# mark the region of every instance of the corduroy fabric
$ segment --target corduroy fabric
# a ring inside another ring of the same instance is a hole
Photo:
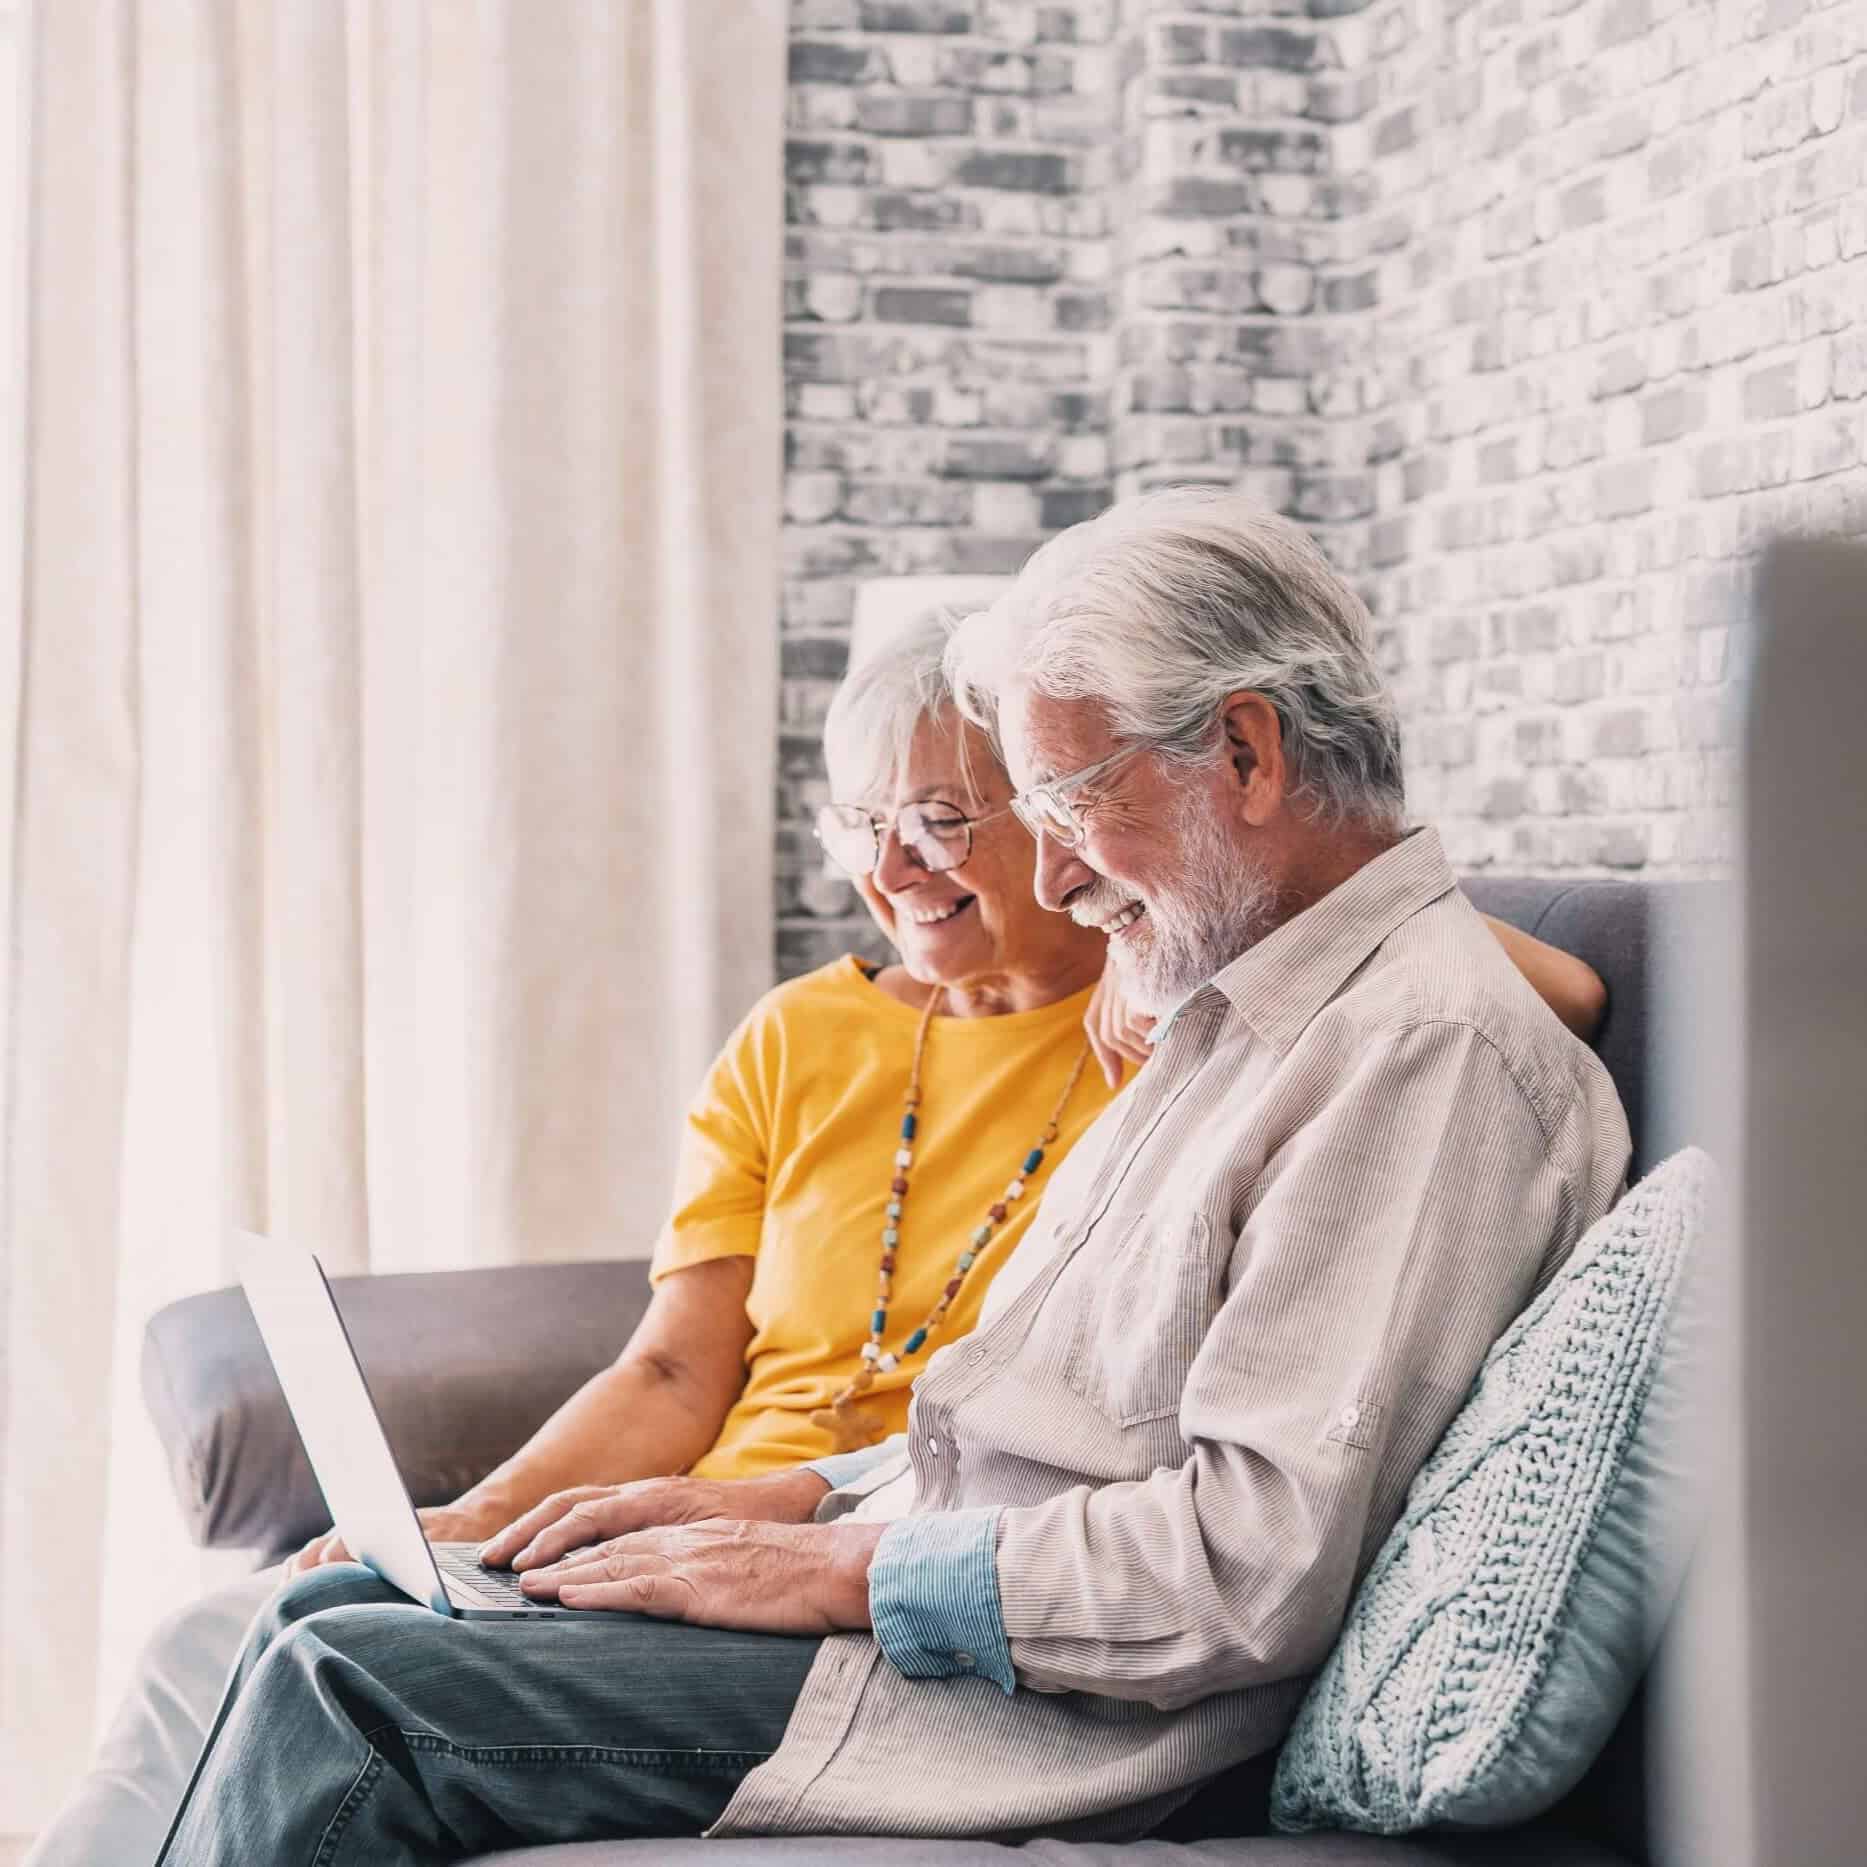
[[[1203,1780],[1278,1743],[1413,1475],[1462,1401],[1490,1345],[1620,1191],[1630,1146],[1607,1073],[1534,996],[1454,884],[1435,834],[1418,830],[1231,964],[1185,1008],[1151,1063],[1060,1166],[1031,1230],[993,1285],[978,1330],[934,1356],[918,1384],[908,1434],[917,1513],[999,1506],[999,1603],[1020,1690],[1009,1696],[985,1678],[904,1679],[866,1633],[826,1640],[777,1755],[747,1778],[714,1832],[1136,1836],[1156,1826]],[[950,1793],[963,1759],[966,1796]]]
[[[1630,1700],[1678,1587],[1689,1542],[1693,1477],[1682,1461],[1681,1420],[1692,1331],[1674,1327],[1689,1256],[1703,1230],[1710,1161],[1691,1148],[1664,1163],[1589,1231],[1559,1275],[1492,1350],[1469,1399],[1412,1485],[1404,1512],[1357,1595],[1341,1640],[1308,1695],[1281,1755],[1273,1788],[1272,1819],[1284,1830],[1342,1827],[1392,1835],[1434,1825],[1503,1826],[1542,1814],[1582,1776]]]

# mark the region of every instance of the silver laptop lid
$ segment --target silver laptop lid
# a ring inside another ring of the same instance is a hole
[[[352,1555],[412,1598],[448,1615],[455,1612],[399,1472],[351,1343],[318,1260],[310,1251],[276,1240],[238,1231],[235,1236],[238,1273],[328,1508]]]

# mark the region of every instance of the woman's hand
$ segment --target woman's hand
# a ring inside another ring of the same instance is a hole
[[[869,1627],[868,1571],[885,1523],[859,1522],[825,1525],[715,1519],[636,1532],[579,1552],[554,1566],[526,1571],[520,1583],[526,1595],[577,1609],[627,1611],[699,1625],[798,1635],[816,1635]]]
[[[417,1513],[430,1542],[475,1543],[499,1525],[501,1513],[459,1502],[451,1505],[426,1508]],[[285,1575],[292,1578],[322,1565],[354,1560],[340,1534],[335,1529],[313,1538],[285,1564]]]
[[[608,1539],[661,1526],[686,1525],[717,1519],[795,1524],[805,1523],[830,1487],[818,1474],[797,1468],[758,1478],[735,1480],[707,1480],[679,1477],[645,1479],[614,1486],[584,1486],[555,1494],[490,1538],[479,1553],[488,1566],[509,1565],[516,1570],[535,1570]]]
[[[1093,1052],[1111,1088],[1120,1087],[1124,1060],[1143,1065],[1152,1053],[1147,1040],[1157,1020],[1131,1009],[1122,995],[1112,961],[1106,965],[1084,1016],[1085,1029]]]

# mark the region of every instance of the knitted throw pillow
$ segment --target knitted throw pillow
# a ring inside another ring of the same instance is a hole
[[[1342,1635],[1301,1707],[1277,1763],[1271,1819],[1288,1831],[1332,1826],[1392,1834],[1433,1825],[1494,1826],[1528,1820],[1551,1806],[1584,1774],[1625,1709],[1679,1586],[1695,1514],[1684,1459],[1687,1396],[1700,1304],[1681,1300],[1681,1278],[1700,1232],[1712,1168],[1704,1153],[1689,1148],[1662,1164],[1584,1236],[1561,1271],[1493,1346],[1466,1402],[1411,1486],[1403,1512],[1352,1602]]]

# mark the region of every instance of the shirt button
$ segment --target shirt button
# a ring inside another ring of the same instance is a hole
[[[970,1670],[974,1668],[976,1663],[974,1655],[963,1651],[957,1651],[952,1656],[954,1661],[961,1669]]]
[[[1340,1416],[1340,1425],[1345,1428],[1352,1428],[1358,1425],[1361,1419],[1361,1412],[1357,1406],[1352,1405],[1344,1408]]]
[[[941,1451],[940,1442],[935,1438],[930,1437],[926,1442],[926,1448],[930,1455],[938,1457]]]

